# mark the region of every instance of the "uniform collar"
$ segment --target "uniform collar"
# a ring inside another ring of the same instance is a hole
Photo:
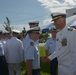
[[[66,30],[67,30],[68,26],[67,25],[61,30],[59,31],[62,32]]]
[[[16,37],[12,37],[11,39],[16,39]]]
[[[35,40],[29,39],[31,43],[32,41],[35,45],[38,44],[36,40],[36,42],[34,41]]]

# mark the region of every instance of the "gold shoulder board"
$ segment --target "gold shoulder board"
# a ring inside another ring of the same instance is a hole
[[[74,28],[68,28],[69,32],[70,31],[74,30]]]

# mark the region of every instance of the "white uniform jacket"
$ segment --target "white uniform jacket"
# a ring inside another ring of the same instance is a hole
[[[58,58],[58,75],[76,75],[76,30],[73,30],[69,28],[66,26],[65,26],[63,30],[62,30],[57,33],[57,35],[56,39],[57,37],[56,42],[56,50],[53,54],[48,57],[48,58],[52,60],[53,59],[56,57]]]
[[[8,64],[9,63],[21,63],[22,60],[23,62],[23,45],[22,41],[16,38],[17,37],[12,37],[11,39],[7,40],[5,47],[5,56]]]

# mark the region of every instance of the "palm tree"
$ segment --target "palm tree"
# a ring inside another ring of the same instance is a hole
[[[3,25],[6,31],[7,31],[11,34],[12,34],[12,30],[10,26],[10,19],[9,21],[8,17],[6,17],[6,21],[8,21],[3,23],[6,25]]]

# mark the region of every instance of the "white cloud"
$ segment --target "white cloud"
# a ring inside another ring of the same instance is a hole
[[[41,3],[41,6],[44,6],[45,9],[49,10],[50,14],[52,12],[60,11],[65,12],[65,10],[71,8],[75,8],[76,6],[76,0],[36,0]],[[47,24],[52,22],[49,22],[52,20],[48,18],[46,18],[43,20],[43,24]],[[50,16],[50,15],[49,14],[49,16]]]
[[[74,7],[76,7],[76,0],[37,0],[42,3],[41,5],[43,6],[47,9],[51,11],[53,10],[54,11],[58,9],[64,9],[62,10]]]
[[[51,23],[51,19],[49,18],[45,18],[43,21],[43,25],[47,25],[47,24]]]

